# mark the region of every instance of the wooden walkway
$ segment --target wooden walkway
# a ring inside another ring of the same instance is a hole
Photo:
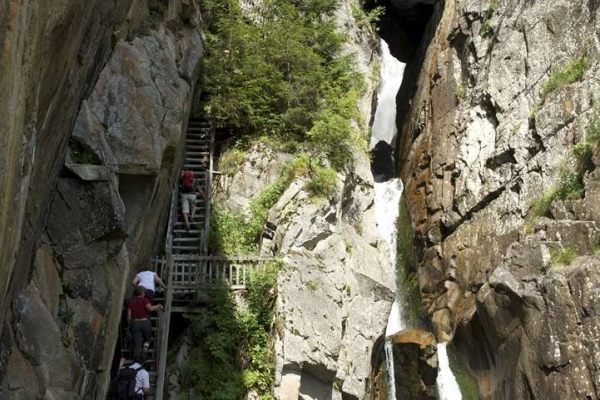
[[[171,317],[172,313],[189,311],[201,303],[200,296],[205,288],[218,284],[228,284],[232,290],[244,290],[253,270],[265,268],[265,262],[272,259],[263,257],[226,257],[208,256],[208,232],[210,232],[210,201],[205,202],[199,195],[197,201],[198,212],[190,231],[186,231],[180,211],[178,188],[174,187],[166,241],[165,255],[154,259],[154,267],[168,286],[164,296],[164,311],[160,313],[158,320],[156,343],[156,359],[152,365],[156,365],[156,371],[150,374],[156,376],[155,395],[152,400],[164,400],[165,396],[166,369]],[[197,121],[191,120],[187,130],[184,168],[192,169],[204,188],[208,200],[211,196],[213,165],[213,154],[214,128],[206,121]]]

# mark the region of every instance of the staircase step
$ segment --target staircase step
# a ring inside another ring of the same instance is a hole
[[[204,151],[186,151],[186,156],[204,156],[208,157],[210,154],[210,152]]]
[[[186,157],[185,159],[185,163],[189,164],[193,164],[195,162],[199,164],[203,162],[208,160],[208,156],[206,159],[202,158],[192,157]]]
[[[195,175],[199,173],[203,173],[207,170],[207,166],[201,166],[189,164],[184,164],[183,168],[193,170],[195,173]],[[197,179],[203,183],[204,183],[206,179],[204,178],[195,178]]]
[[[184,233],[189,234],[199,234],[203,232],[203,230],[197,230],[191,229],[190,231],[177,229],[175,229],[174,228],[173,233],[182,234]]]
[[[200,250],[200,246],[178,246],[174,245],[173,248],[175,250]]]
[[[180,237],[177,237],[173,238],[174,243],[175,242],[196,242],[201,240],[202,239],[198,237],[186,238]]]

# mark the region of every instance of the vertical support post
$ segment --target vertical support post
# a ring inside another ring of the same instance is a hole
[[[158,360],[157,381],[157,385],[155,395],[155,400],[163,400],[165,385],[165,379],[170,321],[171,306],[173,294],[173,254],[172,250],[173,236],[172,230],[177,218],[176,207],[178,196],[178,188],[176,184],[174,186],[169,217],[166,240],[166,254],[164,274],[163,279],[167,279],[167,291],[166,291],[164,308],[159,318]]]
[[[208,255],[208,246],[210,227],[211,207],[212,185],[213,165],[214,143],[215,130],[213,121],[209,119],[210,129],[210,139],[209,146],[210,150],[209,159],[209,164],[208,171],[206,171],[206,188],[205,192],[207,200],[205,206],[205,224],[203,246],[203,254]]]

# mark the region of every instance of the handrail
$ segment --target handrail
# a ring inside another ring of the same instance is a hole
[[[172,249],[173,237],[172,228],[177,218],[176,207],[178,196],[178,185],[175,183],[174,185],[169,216],[165,247],[166,259],[166,270],[163,277],[167,279],[167,289],[165,297],[165,303],[164,308],[159,320],[159,325],[160,339],[158,342],[158,352],[159,356],[158,363],[156,395],[155,400],[162,400],[164,395],[166,366],[168,347],[168,342],[170,323],[170,316],[173,291],[172,273],[173,265],[173,256]]]
[[[175,261],[187,260],[216,261],[273,261],[279,259],[275,257],[263,256],[212,256],[193,254],[175,254],[173,256]]]
[[[210,234],[211,201],[212,191],[212,179],[213,167],[214,145],[215,128],[213,120],[209,120],[210,128],[210,138],[209,143],[210,149],[209,162],[209,166],[208,170],[206,174],[206,187],[205,193],[206,197],[205,204],[205,224],[203,243],[203,254],[208,254],[208,245]]]

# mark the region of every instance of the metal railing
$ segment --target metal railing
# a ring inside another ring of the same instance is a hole
[[[182,291],[186,291],[203,286],[207,286],[225,282],[234,290],[241,290],[246,289],[250,275],[255,271],[260,270],[264,271],[267,262],[274,259],[269,257],[231,257],[188,255],[176,255],[174,260],[171,278],[171,284],[175,292]]]
[[[172,228],[177,219],[176,204],[178,197],[178,185],[174,183],[174,188],[171,202],[165,247],[165,257],[161,259],[160,265],[163,279],[167,277],[167,289],[165,295],[164,309],[160,316],[159,323],[159,336],[157,352],[159,356],[158,360],[157,385],[155,395],[155,400],[162,400],[164,395],[166,370],[168,347],[168,341],[170,325],[170,317],[172,304],[173,290],[171,278],[173,265],[172,238]]]

